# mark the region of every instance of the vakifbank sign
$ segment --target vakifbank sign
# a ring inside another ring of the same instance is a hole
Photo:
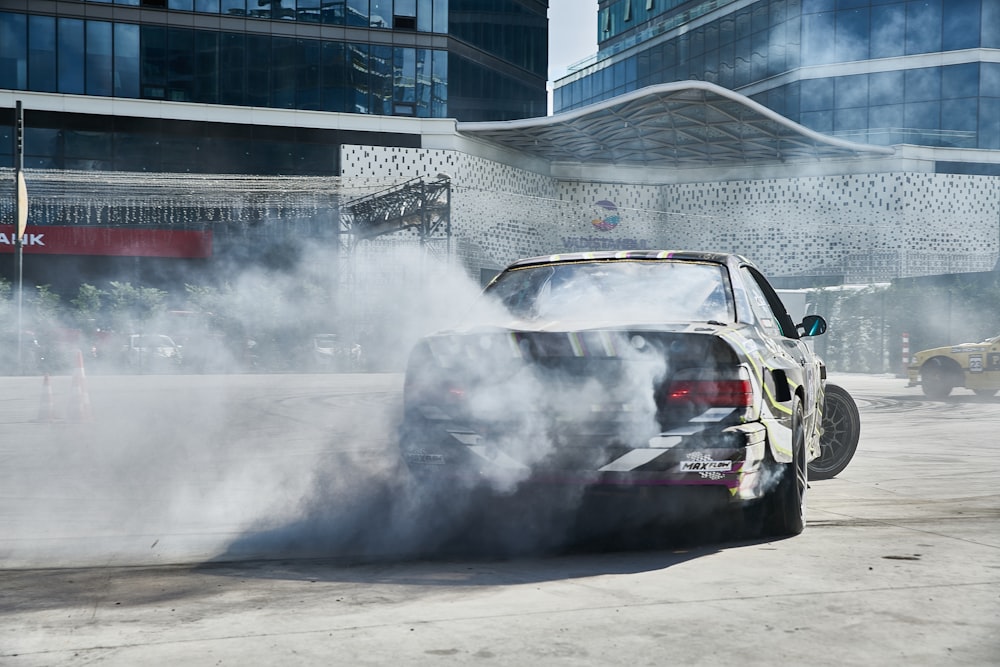
[[[156,230],[87,226],[46,226],[32,225],[23,237],[23,254],[86,255],[139,257],[196,258],[207,258],[212,256],[212,233],[208,231],[174,230]],[[16,237],[14,225],[2,225],[0,229],[0,254],[15,252]]]

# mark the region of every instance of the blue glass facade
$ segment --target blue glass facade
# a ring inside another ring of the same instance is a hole
[[[225,32],[161,25],[146,25],[0,12],[0,88],[187,102],[426,117],[448,117],[448,52],[442,49],[405,47],[248,33]]]
[[[543,116],[546,109],[547,3],[537,0],[492,0],[487,3],[461,0],[54,0],[41,6],[17,0],[0,0],[0,89],[203,104],[480,121]],[[128,170],[247,171],[254,173],[335,173],[329,145],[319,152],[315,144],[332,140],[337,133],[327,133],[322,140],[297,138],[290,128],[269,128],[274,150],[244,150],[261,138],[239,137],[223,156],[205,156],[193,163],[176,156],[189,154],[187,137],[222,131],[218,124],[164,124],[151,119],[139,123],[110,118],[102,129],[93,127],[95,119],[76,114],[33,114],[29,108],[27,125],[37,134],[26,138],[26,166],[42,168],[90,168]],[[9,139],[12,111],[0,109],[0,161],[10,164],[13,148]],[[79,133],[104,133],[84,155],[75,140]],[[40,136],[48,131],[60,139],[54,142]],[[382,144],[377,136],[367,143]]]
[[[1000,149],[1000,62],[985,55],[1000,47],[1000,0],[763,0],[756,2],[675,2],[668,0],[618,0],[600,3],[598,62],[556,84],[552,103],[556,112],[577,108],[656,83],[702,79],[742,93],[811,129],[860,142],[878,144],[912,143],[921,145]]]
[[[443,33],[448,32],[448,0],[81,0],[89,3],[175,10],[205,14],[347,26],[413,30]]]

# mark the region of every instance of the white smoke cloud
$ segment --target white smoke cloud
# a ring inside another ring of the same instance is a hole
[[[628,405],[629,418],[610,438],[631,443],[657,434],[653,389],[666,371],[662,357],[621,334],[602,343],[631,369],[611,382],[540,372],[507,359],[509,375],[491,389],[470,395],[472,413],[481,417],[524,416],[488,444],[519,464],[492,470],[479,486],[417,483],[403,463],[397,448],[402,412],[400,370],[413,343],[436,330],[497,332],[497,325],[524,323],[479,298],[480,284],[457,265],[409,247],[357,254],[350,266],[335,248],[305,247],[294,270],[275,271],[249,267],[230,276],[225,296],[240,325],[251,333],[266,321],[325,323],[353,335],[389,374],[326,374],[92,375],[88,381],[93,420],[75,425],[68,420],[68,378],[57,378],[58,423],[38,426],[32,435],[39,450],[55,453],[48,471],[40,467],[16,496],[27,499],[7,562],[26,564],[130,563],[307,556],[400,556],[468,550],[505,554],[553,548],[598,516],[580,509],[585,499],[580,484],[554,488],[541,497],[517,492],[532,466],[542,466],[570,436],[553,428],[551,417],[574,428]],[[607,515],[605,524],[617,528],[623,517]],[[72,514],[63,512],[65,502],[75,502]]]
[[[480,298],[480,286],[461,270],[441,263],[428,265],[426,255],[405,249],[385,252],[377,263],[366,261],[353,267],[354,284],[375,321],[387,323],[382,333],[401,357],[423,335],[446,329],[446,337],[436,341],[437,353],[455,355],[488,380],[482,386],[470,388],[465,400],[473,421],[504,423],[506,428],[468,446],[469,452],[489,463],[476,483],[447,477],[433,483],[412,475],[395,451],[400,412],[393,413],[391,420],[373,424],[360,414],[357,421],[337,424],[337,453],[317,462],[308,493],[279,517],[264,517],[231,546],[225,557],[275,553],[371,555],[432,552],[438,549],[488,549],[495,553],[523,553],[562,543],[578,526],[585,488],[579,483],[547,488],[541,498],[521,484],[533,473],[545,469],[549,458],[566,447],[589,459],[581,468],[594,470],[607,455],[602,446],[573,442],[573,431],[585,432],[587,423],[607,426],[609,416],[627,414],[614,431],[603,435],[610,442],[643,442],[659,433],[653,389],[667,372],[664,355],[648,346],[641,348],[625,333],[605,336],[608,368],[626,362],[630,372],[614,375],[614,383],[539,370],[501,348],[507,326],[516,329],[526,324],[492,300]],[[374,459],[362,443],[381,441],[387,447]],[[350,441],[361,446],[351,454],[342,449]],[[390,272],[404,279],[389,279]]]

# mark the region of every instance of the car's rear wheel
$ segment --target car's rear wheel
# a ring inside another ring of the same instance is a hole
[[[824,480],[832,478],[844,470],[853,458],[858,445],[860,433],[860,415],[856,404],[848,392],[840,386],[829,384],[826,385],[820,444],[820,456],[807,464],[810,479]]]
[[[805,522],[805,494],[808,474],[805,462],[805,436],[801,403],[797,397],[793,404],[792,423],[792,462],[783,464],[777,463],[768,455],[765,465],[765,479],[777,477],[774,487],[765,495],[759,503],[749,508],[745,514],[745,521],[751,529],[763,536],[780,537],[797,535],[803,531]]]
[[[946,398],[956,386],[953,369],[939,359],[931,359],[924,363],[920,371],[922,392],[929,398],[939,400]]]

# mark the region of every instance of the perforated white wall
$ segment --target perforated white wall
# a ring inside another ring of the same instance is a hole
[[[342,153],[343,177],[404,179],[447,173],[452,177],[452,227],[457,258],[470,269],[499,268],[519,257],[578,250],[648,248],[669,248],[737,252],[754,260],[771,276],[837,276],[848,282],[869,282],[940,273],[992,270],[1000,255],[1000,179],[995,177],[902,172],[678,184],[656,186],[563,181],[457,151],[345,146]]]

